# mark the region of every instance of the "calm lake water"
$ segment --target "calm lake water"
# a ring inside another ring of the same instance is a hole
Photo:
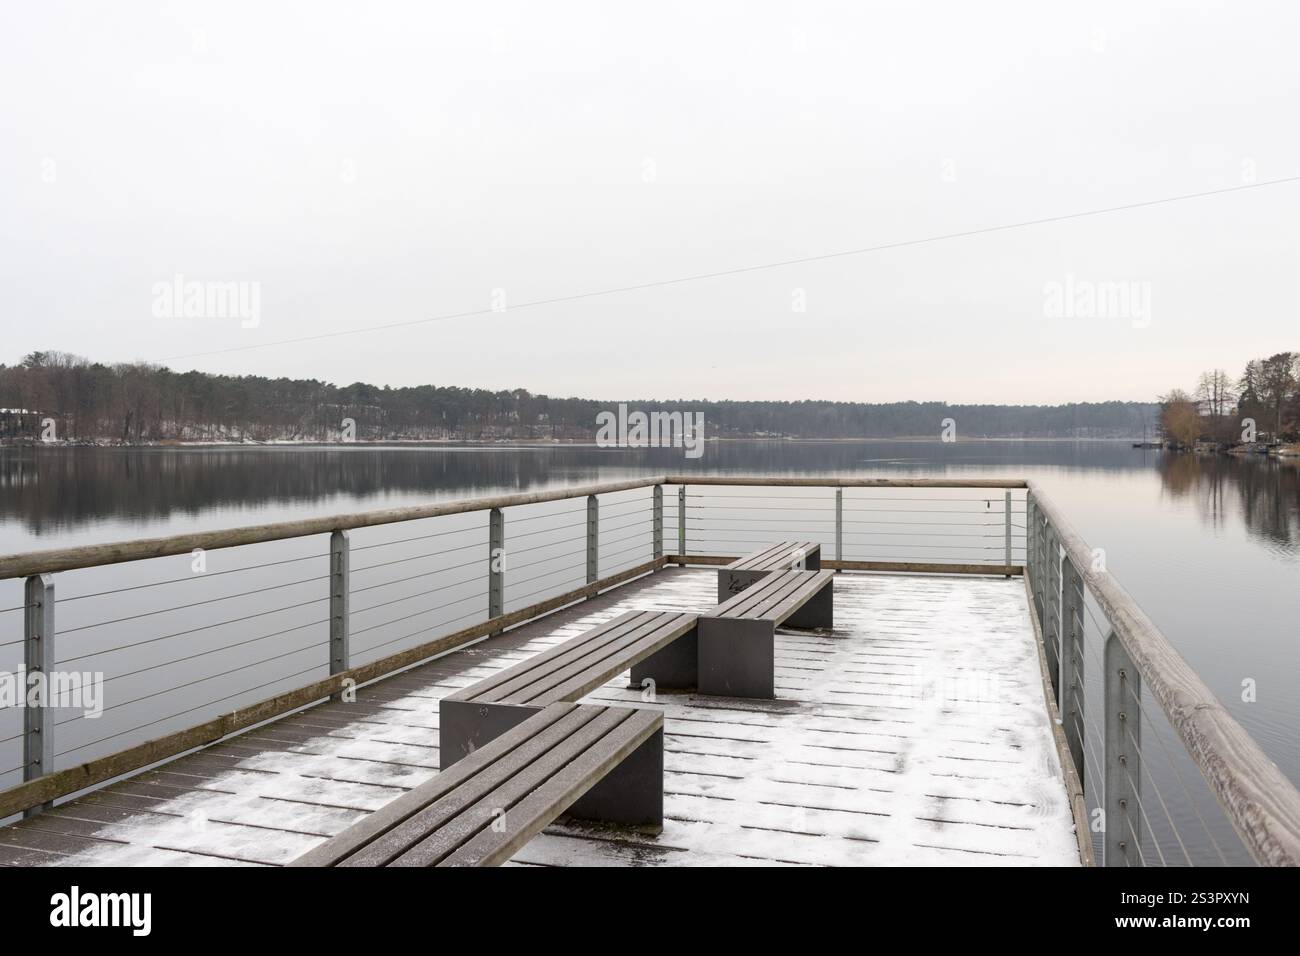
[[[701,460],[686,460],[675,450],[620,450],[589,447],[293,447],[222,449],[0,449],[0,554],[43,549],[661,473],[1037,478],[1091,545],[1105,550],[1108,567],[1287,775],[1300,782],[1300,652],[1300,468],[1267,460],[1173,455],[1102,442],[861,442],[843,443],[711,442]],[[154,606],[143,602],[150,589],[89,599],[100,591],[186,577],[190,558],[59,575],[59,661],[66,666],[105,667],[132,706],[108,707],[99,723],[68,722],[58,764],[67,765],[198,720],[181,705],[257,699],[311,678],[321,659],[318,597],[323,564],[319,537],[310,547],[294,542],[258,547],[256,580],[232,572],[230,596],[240,597],[261,587],[286,589],[252,608],[318,617],[287,617],[275,650],[297,630],[302,641],[276,656],[246,639],[242,623],[193,625],[212,592],[184,591],[185,582],[151,590],[169,593]],[[408,563],[424,573],[467,566],[470,572],[448,587],[445,622],[481,617],[483,573],[469,565],[481,559],[486,530],[479,515],[441,524],[432,543],[403,544],[421,532],[405,528],[353,532],[353,569],[375,566]],[[514,578],[561,585],[574,560],[563,547],[582,533],[574,502],[560,502],[529,517],[535,524],[541,572]],[[20,582],[0,582],[0,671],[21,663]],[[380,656],[401,646],[404,617],[392,614],[370,627],[369,643],[354,631],[354,657]],[[0,786],[15,783],[16,725],[13,712],[0,719]],[[602,559],[602,574],[623,560],[636,564],[645,511],[631,496],[623,510],[634,548],[629,558]],[[418,580],[406,595],[366,604],[366,595],[354,595],[353,609],[381,609],[421,593]],[[176,634],[187,634],[186,655],[157,655]],[[450,550],[437,567],[420,564],[439,540]],[[283,607],[296,581],[308,590],[300,608]],[[520,589],[508,600],[507,609],[541,599]],[[276,667],[275,682],[249,681],[249,673]],[[1255,700],[1243,701],[1243,681],[1254,681]],[[665,521],[672,551],[674,516]]]

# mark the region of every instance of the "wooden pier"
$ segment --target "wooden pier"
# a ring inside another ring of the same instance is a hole
[[[0,578],[27,579],[23,637],[30,662],[71,638],[53,627],[54,572],[329,533],[327,673],[270,697],[252,696],[183,728],[77,763],[61,762],[48,737],[64,725],[42,707],[24,716],[24,779],[0,791],[0,814],[22,814],[0,830],[0,865],[282,865],[291,862],[439,773],[439,700],[629,610],[702,613],[717,600],[717,567],[738,556],[723,540],[760,543],[771,526],[737,528],[735,512],[777,511],[785,531],[821,544],[821,567],[836,570],[834,627],[776,631],[775,700],[745,699],[634,686],[624,671],[582,700],[660,710],[663,720],[663,831],[590,824],[562,817],[515,852],[515,865],[1125,865],[1173,861],[1175,845],[1194,863],[1227,833],[1239,839],[1239,859],[1281,864],[1300,861],[1300,796],[1110,576],[1083,563],[1090,551],[1039,488],[1013,481],[665,477],[0,559]],[[489,563],[483,612],[469,626],[431,626],[385,656],[354,662],[348,636],[360,589],[349,582],[349,530],[487,512],[488,524],[365,545],[383,549],[444,534],[484,535],[482,549],[501,547],[548,502],[563,508],[541,518],[575,514],[586,539],[585,581],[510,594],[511,570]],[[1203,800],[1180,809],[1153,770],[1152,739],[1203,777]],[[601,543],[601,495],[636,517],[625,558],[608,569],[609,543]],[[1178,827],[1216,805],[1229,823],[1200,845]],[[911,528],[910,551],[894,543],[878,526]],[[678,548],[665,552],[675,518]]]
[[[1017,580],[846,574],[837,579],[837,627],[829,633],[781,631],[777,649],[778,700],[768,702],[668,693],[651,703],[622,674],[587,699],[663,709],[666,723],[665,829],[658,835],[559,824],[518,852],[513,862],[533,865],[938,864],[1077,864],[1079,859],[1070,807],[1053,740],[1023,585]],[[713,571],[669,569],[607,592],[596,599],[363,688],[355,703],[330,702],[267,725],[0,830],[0,865],[285,864],[437,772],[438,699],[627,609],[689,610],[713,603],[717,584]]]

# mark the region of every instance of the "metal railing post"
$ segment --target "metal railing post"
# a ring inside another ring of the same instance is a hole
[[[1063,600],[1061,641],[1058,658],[1058,706],[1068,746],[1082,785],[1084,779],[1084,672],[1082,656],[1085,634],[1083,623],[1084,607],[1084,585],[1082,576],[1068,555],[1063,564]]]
[[[1043,639],[1048,660],[1050,677],[1057,693],[1057,700],[1061,700],[1061,689],[1059,685],[1059,654],[1061,642],[1061,620],[1060,616],[1061,600],[1061,562],[1059,542],[1054,528],[1049,523],[1044,530],[1044,555],[1046,564],[1044,572],[1044,608]]]
[[[684,559],[686,554],[686,502],[687,494],[685,485],[680,485],[678,495],[678,555]]]
[[[1037,563],[1038,555],[1037,544],[1035,538],[1035,528],[1037,520],[1037,507],[1032,493],[1027,493],[1026,500],[1025,533],[1026,537],[1026,568],[1029,575],[1030,590],[1031,596],[1037,594],[1037,584],[1039,575]]]
[[[654,485],[653,492],[652,520],[653,526],[653,558],[657,560],[663,557],[664,541],[663,510],[663,485]]]
[[[586,582],[590,584],[598,580],[598,555],[599,511],[598,499],[596,495],[590,495],[587,499],[586,569]]]
[[[1004,565],[1009,568],[1012,563],[1012,523],[1011,518],[1012,494],[1008,489],[1005,494],[1004,516],[1005,532]],[[1007,578],[1011,577],[1008,573]]]
[[[330,628],[329,673],[333,675],[347,670],[350,665],[350,542],[349,531],[337,530],[330,535]],[[331,695],[334,700],[342,699],[342,692]]]
[[[1140,712],[1136,704],[1140,690],[1140,676],[1117,635],[1112,630],[1105,642],[1103,679],[1105,708],[1104,721],[1104,866],[1141,865],[1139,792],[1140,788]]]
[[[1046,523],[1044,518],[1040,512],[1036,517],[1034,530],[1035,544],[1037,555],[1037,583],[1035,588],[1036,602],[1036,610],[1041,628],[1045,633],[1046,625],[1046,598],[1047,584],[1046,579],[1048,563],[1047,558],[1047,547],[1045,529]]]
[[[488,587],[488,618],[500,617],[504,612],[505,535],[504,512],[498,508],[494,508],[489,511],[489,564]],[[492,632],[493,636],[502,632],[498,630]]]
[[[54,760],[53,730],[55,725],[53,708],[57,702],[50,699],[51,688],[50,673],[55,664],[54,642],[55,634],[55,598],[53,575],[41,574],[27,578],[25,584],[24,645],[25,681],[30,681],[31,675],[39,674],[39,695],[36,706],[24,706],[24,751],[23,778],[25,782],[52,772]],[[53,806],[52,801],[23,810],[23,817],[29,817]]]
[[[837,487],[835,501],[835,555],[837,561],[843,561],[843,487]]]

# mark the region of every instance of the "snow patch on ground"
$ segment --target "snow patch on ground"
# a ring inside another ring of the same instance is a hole
[[[781,631],[777,637],[777,701],[745,701],[666,693],[648,705],[623,674],[592,694],[590,698],[665,709],[665,828],[650,836],[564,821],[523,847],[513,862],[523,865],[818,865],[1021,864],[1078,865],[1073,825],[1042,693],[1038,660],[1023,587],[1019,580],[841,574],[835,578],[835,629],[829,632]],[[184,761],[101,792],[103,800],[151,798],[147,811],[102,826],[94,835],[110,842],[63,860],[73,865],[285,864],[437,772],[437,699],[630,609],[704,610],[716,600],[713,570],[661,573],[624,589],[625,597],[558,626],[541,625],[519,649],[496,648],[491,641],[402,676],[375,696],[362,691],[368,714],[353,720],[346,704],[330,704],[202,752],[231,759],[229,771],[196,778],[187,790],[152,787],[154,779],[174,785]],[[76,801],[55,812],[76,816]]]

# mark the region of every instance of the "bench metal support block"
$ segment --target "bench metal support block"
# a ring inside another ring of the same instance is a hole
[[[632,667],[630,673],[630,687],[641,688],[646,679],[652,680],[656,688],[669,689],[691,689],[697,687],[698,671],[698,625],[673,642]]]
[[[440,701],[439,714],[439,766],[444,770],[537,713],[540,708],[531,706],[454,700],[445,698]]]
[[[663,827],[663,734],[661,729],[644,742],[589,791],[569,808],[568,815],[584,820],[641,827]],[[442,699],[440,703],[440,769],[445,771],[457,762],[538,713],[543,708],[535,706]]]
[[[628,826],[663,829],[663,782],[664,778],[663,731],[658,730],[569,808],[568,815],[577,819]]]
[[[718,570],[718,582],[717,595],[718,603],[722,603],[747,589],[768,574],[773,572],[764,570],[734,570],[723,568]]]
[[[698,627],[698,689],[701,694],[719,696],[774,699],[775,624],[769,619],[701,618]]]
[[[828,580],[818,593],[790,616],[784,623],[785,627],[810,629],[817,628],[833,629],[834,620],[833,609],[834,603],[833,582]]]

